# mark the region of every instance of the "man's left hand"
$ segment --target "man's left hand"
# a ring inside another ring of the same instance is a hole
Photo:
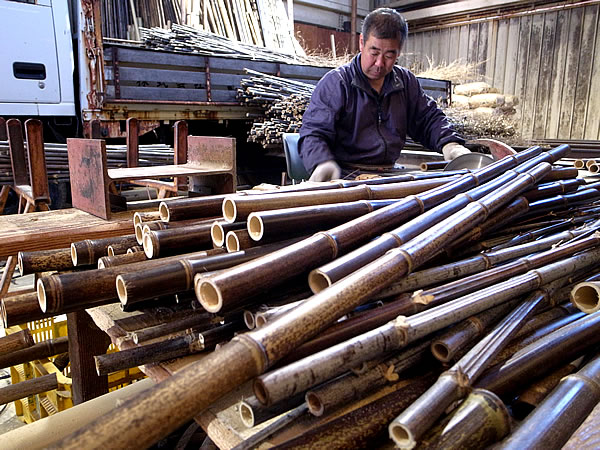
[[[445,160],[448,161],[452,160],[458,157],[465,154],[471,153],[471,151],[465,147],[455,142],[451,142],[443,146],[442,151]]]

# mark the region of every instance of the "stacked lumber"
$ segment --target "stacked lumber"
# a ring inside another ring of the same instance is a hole
[[[44,149],[48,178],[49,180],[62,181],[69,181],[69,174],[67,148],[67,144],[51,143],[44,143]],[[162,144],[153,144],[149,145],[140,145],[139,150],[139,166],[145,166],[165,165],[173,163],[173,151],[172,147]],[[0,184],[12,184],[13,180],[11,163],[10,158],[9,146],[7,141],[0,141]],[[113,168],[126,167],[127,163],[126,159],[127,149],[126,145],[117,145],[111,144],[107,146],[107,162],[109,168]]]
[[[40,277],[38,283],[39,309],[52,314],[107,302],[148,311],[149,305],[171,308],[172,321],[155,329],[144,328],[122,337],[131,350],[111,358],[98,358],[98,371],[108,372],[129,360],[139,364],[197,352],[207,353],[157,385],[56,445],[148,446],[248,380],[254,380],[253,393],[239,409],[247,414],[241,422],[253,426],[288,410],[263,431],[247,433],[243,448],[258,445],[267,434],[286,448],[301,446],[345,448],[358,445],[369,447],[390,433],[398,446],[446,445],[452,448],[485,448],[505,438],[518,449],[534,435],[541,448],[550,440],[561,447],[600,399],[594,387],[560,398],[560,409],[550,391],[573,381],[569,374],[580,370],[577,383],[598,382],[599,299],[589,294],[568,306],[570,292],[580,281],[597,279],[600,255],[598,183],[587,183],[553,165],[568,154],[568,145],[543,152],[536,146],[471,173],[414,173],[387,179],[300,185],[291,190],[165,201],[155,214],[139,215],[146,261]],[[527,421],[542,415],[548,425],[530,427]],[[161,410],[147,407],[161,399]],[[523,423],[511,433],[511,421]],[[242,312],[247,327],[255,328],[243,333]],[[150,337],[161,344],[143,344]]]

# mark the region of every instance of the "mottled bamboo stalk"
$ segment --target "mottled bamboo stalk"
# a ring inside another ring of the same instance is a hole
[[[45,375],[0,388],[0,404],[6,404],[20,399],[59,388],[56,373],[51,374]]]
[[[227,232],[225,240],[225,244],[227,251],[231,253],[236,252],[253,247],[259,244],[251,238],[247,230],[244,229],[240,230],[235,230]]]
[[[177,221],[189,219],[213,217],[221,215],[222,211],[222,206],[223,200],[231,194],[225,195],[218,195],[203,197],[195,197],[161,202],[159,207],[160,219],[166,222]]]
[[[98,269],[108,268],[113,267],[119,266],[125,264],[129,264],[144,261],[148,259],[143,251],[136,251],[138,252],[133,252],[111,256],[105,256],[98,259]]]
[[[127,235],[93,240],[89,239],[72,243],[71,246],[71,255],[73,266],[92,265],[96,265],[99,258],[108,255],[108,246],[112,244],[125,243],[129,243],[130,247],[137,244],[137,240],[135,238],[135,234]]]
[[[518,427],[510,436],[501,443],[502,448],[512,449],[559,448],[567,441],[573,432],[577,429],[600,400],[600,356],[596,356],[577,373],[566,376],[557,387]]]
[[[365,397],[368,393],[399,380],[399,374],[426,361],[431,358],[429,352],[429,342],[426,341],[406,349],[399,354],[380,363],[374,368],[360,374],[350,372],[343,376],[310,390],[305,394],[310,413],[318,417],[329,413],[340,406]]]
[[[111,257],[112,256],[126,254],[128,249],[132,247],[133,246],[129,243],[119,243],[115,244],[112,244],[107,247],[107,256]]]
[[[498,441],[510,433],[511,427],[511,417],[504,403],[492,392],[482,389],[476,389],[470,393],[455,412],[448,418],[426,435],[420,448],[434,448],[442,450],[486,448]]]
[[[274,320],[278,317],[302,304],[303,300],[298,301],[279,306],[271,307],[264,308],[257,311],[255,315],[255,327],[261,327]]]
[[[308,431],[276,447],[281,450],[290,448],[299,449],[325,448],[330,449],[368,448],[371,442],[383,432],[389,421],[421,394],[432,382],[431,376],[425,376],[412,380],[399,382],[392,387],[393,391],[350,412],[340,417]]]
[[[389,206],[365,215],[325,232],[321,232],[295,245],[272,254],[267,258],[261,258],[251,263],[241,265],[219,276],[210,277],[205,288],[207,298],[233,298],[240,299],[250,297],[264,289],[272,288],[295,276],[300,272],[317,267],[341,254],[395,226],[444,201],[450,197],[491,179],[499,174],[536,155],[539,149],[535,148],[520,154],[518,158],[508,157],[476,172],[476,177],[471,174],[465,175],[456,181],[416,196],[403,199]],[[228,287],[225,292],[221,292],[221,285]]]
[[[26,323],[27,322],[53,316],[53,314],[43,312],[40,307],[37,294],[38,293],[34,291],[16,295],[13,295],[0,299],[0,312],[3,324],[5,328]]]
[[[600,310],[600,282],[596,281],[589,282],[583,282],[578,284],[572,289],[571,298],[572,303],[580,310],[587,314],[591,314]]]
[[[544,288],[533,292],[524,302],[520,304],[507,316],[487,335],[451,368],[442,374],[433,386],[429,389],[394,420],[389,427],[390,435],[398,447],[409,448],[414,448],[427,431],[453,402],[460,400],[467,395],[472,385],[498,354],[516,334],[530,316],[537,310],[551,303],[550,296],[566,280],[560,279]]]
[[[307,233],[322,230],[351,220],[373,211],[392,204],[395,200],[388,200],[370,201],[363,200],[355,202],[340,203],[303,207],[296,207],[267,211],[260,211],[249,214],[247,221],[248,232],[253,240],[260,241],[262,238],[288,232],[292,229],[299,233]]]
[[[47,250],[24,252],[18,252],[18,267],[21,275],[25,275],[42,272],[53,271],[71,270],[74,266],[72,261],[70,248],[62,248],[64,249]]]
[[[134,213],[133,218],[133,223],[135,227],[138,224],[142,224],[145,222],[160,220],[160,213],[157,209],[156,211],[138,211]]]
[[[26,348],[34,345],[34,340],[28,328],[23,330],[9,334],[1,338],[0,339],[0,355],[2,355]]]
[[[214,248],[224,247],[227,233],[230,231],[243,229],[247,226],[245,222],[239,222],[229,223],[222,220],[218,220],[213,223],[211,230],[211,236]]]
[[[212,247],[211,228],[212,224],[206,223],[198,225],[192,225],[184,227],[161,230],[149,231],[143,235],[143,243],[144,251],[149,259],[156,258],[160,256],[168,256],[183,252],[183,251],[208,249]]]
[[[31,361],[38,359],[45,358],[68,351],[68,337],[60,337],[55,339],[51,339],[38,343],[26,348],[12,352],[8,354],[0,355],[0,368],[4,368]]]
[[[600,323],[600,313],[595,313],[585,316],[563,327],[528,345],[506,361],[492,367],[482,375],[475,386],[490,390],[502,397],[522,387],[525,382],[529,382],[543,375],[552,369],[575,359],[600,342],[600,335],[597,331]]]
[[[407,262],[398,264],[393,251],[391,258],[385,257],[368,266],[365,271],[348,277],[327,292],[313,296],[298,308],[260,329],[237,336],[217,351],[181,370],[171,377],[131,400],[117,411],[101,417],[84,429],[69,436],[56,445],[78,449],[87,445],[139,446],[149,445],[179,426],[233,388],[263,372],[267,367],[291,351],[302,342],[313,336],[337,319],[390,283],[391,276],[401,276],[401,272],[408,272]],[[159,397],[166,405],[184,395],[186,399],[185,405],[178,404],[176,410],[156,414],[152,406]],[[392,213],[397,220],[399,211],[389,207],[361,217],[361,224],[371,226],[375,214],[381,214],[375,221]],[[354,226],[343,229],[348,233],[345,237],[338,235],[344,245],[354,241],[350,237],[360,233],[360,239],[368,239],[371,235],[363,230]],[[444,221],[446,226],[455,233],[444,234],[437,246],[445,244],[465,230],[456,229],[456,218],[452,221]],[[420,253],[415,268],[438,250],[429,251],[411,246],[405,246],[409,256],[414,251]],[[487,168],[490,176],[499,170],[503,171],[518,161],[516,157],[506,157],[508,167],[494,166],[491,170],[487,167],[477,173],[481,176]],[[502,190],[505,196],[515,195],[527,186],[513,186]],[[503,199],[486,205],[487,211],[493,212],[505,204]],[[295,256],[303,260],[308,256],[299,251]],[[218,380],[210,375],[215,373],[223,374]],[[355,288],[357,280],[362,288],[358,293]],[[441,231],[434,226],[432,230],[438,235]],[[348,291],[352,286],[354,294],[351,298]],[[467,215],[467,222],[471,222],[472,216]],[[260,273],[259,279],[264,279],[264,273]],[[281,274],[281,268],[277,267],[276,272]],[[566,153],[569,147],[564,147],[562,151]],[[297,273],[299,268],[295,267],[293,273]],[[271,256],[271,264],[276,262]]]
[[[222,318],[209,313],[190,312],[189,316],[181,318],[180,319],[141,329],[131,332],[131,339],[135,344],[139,344],[143,342],[191,328],[196,328],[202,326],[210,327],[219,323]]]

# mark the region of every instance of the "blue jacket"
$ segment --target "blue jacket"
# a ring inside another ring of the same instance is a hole
[[[318,164],[328,160],[335,160],[342,165],[346,163],[376,165],[393,165],[403,148],[407,134],[428,148],[440,152],[443,145],[449,142],[465,143],[463,139],[452,129],[446,117],[434,101],[424,93],[416,77],[407,69],[397,66],[385,78],[381,94],[372,89],[360,66],[360,53],[352,61],[325,74],[316,86],[307,109],[303,116],[300,132],[299,149],[302,160],[310,174]]]

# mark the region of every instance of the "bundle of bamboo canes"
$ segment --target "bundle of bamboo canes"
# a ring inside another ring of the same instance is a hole
[[[273,423],[287,428],[288,439],[295,429],[289,419],[310,413],[336,419],[329,428],[310,427],[282,447],[305,445],[340,448],[351,442],[367,444],[387,433],[401,446],[429,444],[483,448],[510,435],[509,405],[523,387],[554,370],[561,370],[550,390],[581,355],[594,355],[600,342],[597,291],[593,283],[600,258],[598,190],[594,184],[567,180],[553,181],[556,176],[573,176],[551,165],[569,153],[566,145],[547,151],[534,147],[472,173],[415,175],[410,179],[392,179],[382,184],[332,183],[290,190],[165,201],[160,216],[181,227],[142,231],[148,259],[132,263],[123,255],[115,255],[109,267],[43,276],[38,283],[39,311],[53,314],[119,300],[124,310],[159,305],[170,308],[169,320],[155,321],[122,337],[123,352],[96,358],[99,373],[109,373],[131,364],[142,364],[202,351],[207,355],[59,444],[67,448],[95,445],[149,445],[247,380],[253,380],[254,395],[243,404],[244,420],[252,425],[289,409],[293,411]],[[549,420],[565,441],[591,409],[583,386],[573,406],[585,412],[576,421]],[[574,285],[588,288],[574,297],[587,315],[564,305]],[[596,359],[582,369],[581,379],[596,380]],[[223,249],[228,232],[242,248],[227,254]],[[528,428],[525,422],[511,438],[520,443]],[[24,266],[49,269],[24,254]],[[151,407],[157,399],[174,408],[158,412]],[[138,215],[137,222],[151,224],[157,214]],[[575,380],[560,385],[561,392],[579,389]],[[64,270],[64,256],[56,259],[56,269]],[[342,431],[342,423],[353,423],[352,433]],[[459,401],[462,406],[454,412],[446,409]],[[275,431],[269,424],[259,436]],[[469,436],[456,431],[468,426]]]

